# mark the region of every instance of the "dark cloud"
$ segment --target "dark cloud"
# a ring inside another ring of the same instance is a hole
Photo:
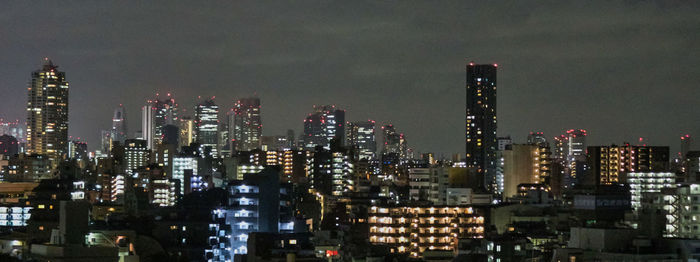
[[[347,109],[349,120],[374,119],[381,123],[392,122],[405,134],[416,151],[463,152],[464,86],[464,64],[469,61],[499,64],[499,135],[510,135],[521,142],[530,130],[542,130],[550,137],[570,128],[588,128],[592,144],[632,141],[642,135],[656,144],[677,146],[680,133],[700,134],[698,103],[700,75],[700,5],[690,1],[260,1],[183,2],[179,1],[131,2],[14,2],[5,3],[0,11],[0,91],[3,95],[0,114],[7,118],[23,118],[28,77],[45,55],[52,58],[66,73],[71,85],[70,134],[86,138],[94,147],[99,141],[99,130],[109,127],[112,108],[121,102],[127,106],[131,132],[139,128],[140,106],[156,92],[171,92],[182,105],[190,109],[198,96],[214,96],[225,109],[238,97],[259,94],[263,103],[264,134],[282,134],[289,128],[301,131],[301,120],[314,104],[332,103]]]

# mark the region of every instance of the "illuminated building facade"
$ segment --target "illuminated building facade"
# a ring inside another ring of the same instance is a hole
[[[484,186],[487,190],[493,192],[497,191],[496,172],[497,160],[496,156],[497,146],[497,138],[496,134],[497,126],[497,95],[497,64],[480,64],[468,63],[466,70],[466,98],[467,102],[466,111],[466,162],[468,167],[472,168],[483,178]]]
[[[140,139],[126,139],[124,146],[124,170],[126,174],[132,174],[134,170],[140,167],[145,166],[149,163],[151,151],[147,147],[147,141]]]
[[[338,109],[333,105],[324,105],[318,106],[314,105],[314,112],[307,116],[304,121],[303,147],[308,150],[312,150],[319,145],[326,149],[330,149],[330,144],[332,139],[336,139],[342,143],[344,143],[345,128],[345,111]]]
[[[347,127],[347,145],[351,147],[355,150],[355,159],[360,160],[372,160],[376,159],[376,152],[377,148],[375,136],[375,121],[369,120],[368,121],[354,122],[349,123]]]
[[[294,226],[288,193],[292,189],[279,183],[279,172],[274,168],[268,168],[256,174],[246,175],[245,179],[232,181],[227,187],[227,204],[212,211],[213,223],[209,225],[210,233],[209,242],[212,248],[205,251],[207,261],[233,261],[234,254],[248,254],[247,243],[249,234],[253,232],[264,232],[281,233],[293,232]]]
[[[42,69],[33,72],[31,81],[28,88],[27,119],[27,127],[26,131],[27,141],[27,153],[31,154],[46,155],[54,168],[56,167],[59,161],[66,156],[68,148],[68,119],[69,85],[65,78],[65,73],[57,70],[57,66],[54,65],[51,60],[46,59]]]
[[[453,251],[457,249],[457,239],[462,238],[484,238],[485,217],[486,211],[477,207],[463,206],[397,206],[393,207],[371,206],[368,211],[369,239],[370,243],[380,245],[388,245],[392,253],[405,253],[417,258],[422,257],[424,252],[432,250]]]
[[[186,176],[186,172],[192,176],[198,176],[198,159],[194,157],[188,156],[179,156],[177,157],[173,157],[172,175],[171,178],[179,181],[180,189],[179,196],[185,195],[186,189],[186,179],[192,179]]]
[[[179,124],[179,129],[180,135],[179,140],[179,147],[188,146],[195,141],[195,127],[194,120],[190,117],[185,116],[180,118],[178,122]]]
[[[642,200],[642,208],[646,210],[659,211],[663,212],[666,222],[664,230],[664,237],[673,238],[687,238],[696,239],[700,238],[700,184],[690,183],[692,184],[685,184],[675,188],[667,188],[661,189],[661,192],[645,194]]]
[[[178,114],[177,105],[174,98],[172,98],[168,93],[168,98],[163,100],[156,99],[152,100],[148,100],[146,105],[142,109],[142,139],[147,140],[148,146],[149,149],[153,149],[156,145],[161,143],[163,135],[163,126],[177,124],[178,118]]]
[[[218,114],[219,110],[217,105],[214,103],[213,99],[208,99],[196,105],[195,112],[195,117],[194,121],[195,127],[196,141],[200,146],[200,154],[205,155],[205,152],[209,152],[212,157],[218,157],[218,129],[219,125]]]
[[[20,143],[26,143],[26,136],[25,132],[27,128],[17,120],[13,121],[6,121],[0,117],[0,135],[7,135],[15,137]]]
[[[179,192],[178,180],[161,178],[162,179],[154,179],[150,182],[149,189],[149,197],[151,201],[151,204],[162,207],[167,206],[174,206],[177,200],[177,196]]]
[[[648,193],[658,193],[664,188],[674,188],[677,186],[676,182],[677,178],[675,173],[667,172],[631,172],[627,173],[626,182],[630,187],[632,209],[636,212],[640,209],[642,195]]]
[[[512,140],[509,135],[506,137],[501,137],[497,138],[497,145],[498,143],[497,152],[497,163],[494,189],[497,194],[502,195],[504,190],[504,172],[505,162],[504,153],[507,147],[513,144]]]
[[[506,149],[503,153],[504,171],[504,184],[503,197],[506,198],[517,195],[517,189],[519,184],[541,184],[546,186],[551,174],[551,164],[549,148],[531,144],[513,144],[506,147]]]
[[[579,178],[586,172],[586,143],[587,131],[582,129],[571,129],[566,131],[566,133],[556,137],[554,137],[554,150],[552,158],[562,167],[560,171],[564,188],[568,188],[573,186],[578,183]]]
[[[663,172],[668,170],[669,166],[669,147],[655,146],[633,146],[626,144],[621,146],[616,145],[588,147],[588,163],[591,169],[592,178],[596,181],[589,181],[589,183],[593,183],[597,185],[606,185],[623,182],[622,175],[628,172]]]
[[[237,101],[234,106],[232,115],[229,115],[229,138],[232,144],[231,149],[238,151],[249,151],[258,148],[260,145],[260,138],[262,134],[261,109],[261,103],[259,98],[255,97],[249,98],[242,98]]]

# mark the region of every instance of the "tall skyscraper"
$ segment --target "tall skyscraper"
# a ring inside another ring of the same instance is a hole
[[[148,148],[153,149],[155,145],[160,144],[163,136],[162,128],[166,125],[173,125],[177,124],[178,116],[177,104],[170,94],[168,94],[166,99],[161,100],[157,97],[153,100],[148,100],[147,104],[142,109],[142,138],[148,142]]]
[[[123,145],[128,135],[127,131],[126,116],[126,111],[121,103],[114,111],[114,116],[113,114],[112,122],[111,137],[113,142],[116,141],[120,142]]]
[[[194,132],[195,132],[194,120],[189,116],[185,116],[178,119],[179,125],[179,130],[180,134],[179,141],[179,147],[188,146],[195,141],[195,136]]]
[[[249,151],[258,148],[260,145],[260,136],[262,135],[261,108],[260,98],[255,97],[243,98],[236,101],[233,109],[233,113],[229,115],[229,138],[231,141],[233,150],[242,151]]]
[[[369,121],[352,122],[348,124],[347,128],[348,132],[347,139],[347,145],[353,148],[354,150],[355,159],[361,160],[363,159],[368,160],[372,160],[376,158],[376,152],[375,125],[375,121],[371,120],[367,120]]]
[[[33,72],[31,82],[28,88],[27,119],[27,152],[33,154],[46,155],[55,167],[61,159],[66,156],[68,148],[68,117],[69,85],[65,78],[65,73],[58,71],[56,66],[49,59],[45,59],[45,62],[41,69]]]
[[[198,104],[195,108],[195,118],[194,122],[195,126],[196,141],[200,144],[200,152],[205,152],[204,148],[209,148],[213,157],[218,156],[218,130],[219,122],[218,117],[219,107],[214,103],[213,98],[209,99],[206,99]]]
[[[561,166],[562,174],[554,174],[562,176],[562,183],[566,189],[567,188],[575,185],[584,173],[587,166],[586,159],[586,138],[587,134],[586,130],[580,129],[570,129],[564,134],[554,138],[554,151],[553,158],[555,163]]]
[[[330,141],[335,138],[344,143],[345,127],[344,128],[345,118],[345,111],[338,109],[333,105],[324,105],[318,106],[314,105],[314,112],[310,114],[305,118],[304,123],[303,147],[306,149],[313,149],[319,145],[327,149],[330,149]]]
[[[686,160],[686,156],[691,147],[692,142],[692,138],[690,135],[686,134],[686,135],[681,136],[681,148],[680,157],[681,161],[685,161]]]
[[[497,147],[497,138],[496,134],[497,128],[497,99],[497,64],[483,64],[477,65],[473,63],[468,63],[466,70],[466,88],[467,92],[466,97],[467,102],[466,111],[466,163],[468,167],[473,168],[476,173],[483,178],[484,187],[491,192],[495,192],[497,187],[496,182],[496,173],[497,159],[496,155]]]
[[[400,146],[403,134],[398,133],[395,128],[392,124],[382,126],[382,137],[383,139],[382,154],[387,154],[391,153],[400,154],[401,146]]]

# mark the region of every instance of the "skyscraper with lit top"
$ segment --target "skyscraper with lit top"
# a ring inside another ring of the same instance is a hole
[[[497,86],[497,64],[479,64],[469,63],[466,68],[466,98],[467,102],[466,111],[466,163],[468,167],[473,168],[475,172],[483,178],[484,187],[488,190],[494,192],[496,187],[496,173],[497,159],[496,155],[497,147],[497,138],[496,134],[497,126],[497,106],[496,102]]]
[[[41,69],[33,72],[31,81],[28,88],[27,119],[27,152],[30,154],[46,155],[55,167],[61,159],[66,156],[68,148],[68,115],[69,85],[65,78],[65,73],[57,70],[58,66],[54,65],[51,60],[46,59]]]
[[[337,108],[333,105],[324,105],[318,106],[314,105],[314,112],[308,115],[304,120],[304,124],[303,147],[306,149],[313,149],[317,146],[322,146],[326,149],[330,149],[330,141],[334,138],[344,143],[345,127],[344,128],[345,118],[345,111]]]

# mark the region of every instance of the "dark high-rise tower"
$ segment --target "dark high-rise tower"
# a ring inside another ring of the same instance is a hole
[[[28,88],[27,119],[27,152],[31,154],[37,154],[46,155],[55,167],[60,159],[66,156],[68,148],[68,108],[69,88],[68,83],[65,79],[65,73],[58,71],[56,66],[48,58],[41,69],[33,72],[31,82]]]
[[[497,139],[496,133],[497,127],[496,110],[497,64],[483,64],[477,65],[473,63],[468,63],[466,70],[466,88],[467,92],[466,97],[467,102],[466,111],[466,164],[473,169],[483,180],[484,187],[488,190],[493,192],[495,188]]]
[[[333,105],[314,106],[314,112],[310,114],[305,118],[304,123],[303,147],[310,150],[319,145],[327,149],[330,149],[330,141],[335,138],[342,143],[344,143],[345,129],[344,125],[345,121],[345,111],[338,109]]]
[[[126,118],[125,109],[121,103],[114,111],[114,115],[112,119],[112,124],[111,135],[112,141],[118,141],[123,145],[127,137],[127,133]]]

